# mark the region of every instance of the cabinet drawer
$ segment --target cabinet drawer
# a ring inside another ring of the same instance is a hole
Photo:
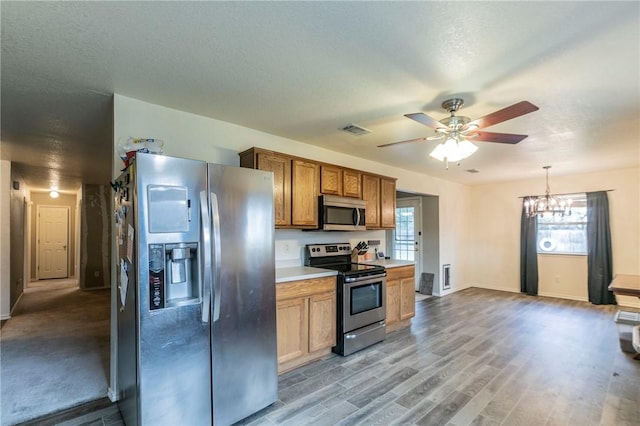
[[[331,277],[317,278],[278,284],[276,286],[276,300],[280,301],[285,299],[309,296],[315,294],[333,291],[336,290],[336,276],[329,276]]]
[[[399,279],[413,277],[415,272],[415,267],[412,265],[408,266],[399,267],[391,268],[386,268],[387,276],[387,281],[397,280]]]

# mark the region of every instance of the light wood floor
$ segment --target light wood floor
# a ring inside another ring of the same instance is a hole
[[[620,351],[614,317],[617,306],[596,306],[586,303],[471,288],[442,298],[431,298],[417,303],[417,312],[410,329],[393,333],[382,343],[346,358],[336,356],[280,376],[279,402],[242,422],[251,425],[271,424],[294,425],[387,425],[391,424],[446,425],[640,425],[640,362]]]
[[[617,306],[595,306],[587,303],[472,288],[440,298],[434,297],[418,302],[411,328],[390,334],[385,341],[345,358],[334,356],[280,376],[278,402],[241,422],[247,425],[472,425],[640,425],[640,362],[620,351],[614,317]],[[61,424],[95,424],[85,415],[81,421]]]

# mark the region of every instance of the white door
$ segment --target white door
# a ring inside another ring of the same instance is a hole
[[[68,229],[69,211],[68,207],[51,207],[39,206],[38,211],[38,248],[37,252],[38,256],[38,279],[43,279],[64,278],[68,277]]]
[[[415,274],[416,280],[415,287],[416,291],[419,290],[419,286],[422,269],[422,260],[421,251],[422,241],[421,218],[421,207],[420,200],[415,198],[401,199],[397,199],[396,212],[396,229],[394,233],[394,254],[393,258],[401,260],[413,261],[415,264]]]

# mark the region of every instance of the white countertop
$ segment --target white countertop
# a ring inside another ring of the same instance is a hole
[[[338,272],[334,270],[304,266],[294,266],[292,267],[284,267],[276,268],[276,284],[307,279],[320,278],[328,276],[335,276]],[[385,259],[383,260],[379,260],[362,262],[360,263],[382,266],[386,268],[400,267],[403,266],[414,265],[414,262],[402,260]]]
[[[405,266],[415,265],[415,262],[411,261],[402,260],[386,259],[377,260],[360,262],[366,264],[370,264],[378,266],[382,266],[386,268],[391,268]]]
[[[334,270],[303,266],[297,266],[291,267],[276,268],[276,284],[281,283],[306,279],[320,278],[330,276],[335,276],[338,272]]]

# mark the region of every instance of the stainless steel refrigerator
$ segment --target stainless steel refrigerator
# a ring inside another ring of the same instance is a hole
[[[277,401],[277,359],[275,295],[273,180],[272,173],[151,154],[139,154],[113,185],[115,190],[115,236],[118,249],[117,264],[118,347],[117,370],[120,409],[126,425],[229,425]]]

